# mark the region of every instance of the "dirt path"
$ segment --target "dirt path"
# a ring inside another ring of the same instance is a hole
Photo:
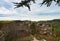
[[[37,40],[34,36],[34,40],[32,41],[40,41],[38,40]]]

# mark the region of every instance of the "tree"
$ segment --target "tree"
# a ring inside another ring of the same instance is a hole
[[[24,0],[25,1],[20,0],[22,1],[18,3],[19,2],[12,2],[14,3],[16,7],[15,8],[23,7],[24,6],[28,7],[28,8],[30,12],[30,5],[31,1],[34,3],[35,3],[35,0]],[[39,4],[42,6],[43,4],[48,6],[46,7],[49,7],[53,1],[56,3],[56,5],[60,6],[60,0],[43,0],[43,2]]]
[[[30,26],[30,30],[32,35],[35,35],[36,33],[36,24],[34,23],[33,22]]]

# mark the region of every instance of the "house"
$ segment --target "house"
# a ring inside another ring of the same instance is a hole
[[[17,38],[16,36],[16,41],[31,41],[33,38],[29,32],[25,30],[17,30],[17,35],[16,33]]]
[[[50,24],[40,24],[37,29],[40,31],[40,34],[46,34],[44,35],[49,34],[52,32],[52,26],[51,28]]]

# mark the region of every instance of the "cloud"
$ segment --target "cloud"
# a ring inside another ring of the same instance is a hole
[[[53,7],[53,5],[50,7],[46,7],[45,5],[41,7],[40,8],[39,2],[40,4],[42,0],[41,1],[39,0],[36,1],[36,4],[32,3],[33,4],[29,6],[31,6],[31,11],[29,11],[27,7],[22,7],[15,9],[14,8],[14,4],[11,2],[19,2],[21,0],[3,0],[5,1],[1,0],[0,1],[0,6],[1,4],[0,9],[0,20],[7,20],[5,19],[10,20],[10,19],[13,20],[18,20],[16,19],[21,20],[30,20],[34,21],[43,20],[49,20],[53,19],[60,18],[59,13],[60,13],[59,10],[60,12],[60,7],[57,6]],[[57,17],[56,18],[56,16],[57,16]]]
[[[16,13],[15,10],[11,9],[8,9],[4,7],[0,7],[0,14],[15,14]]]
[[[47,20],[58,19],[60,19],[60,17],[52,16],[33,16],[35,17],[31,16],[25,16],[15,17],[17,16],[13,17],[9,16],[11,17],[6,16],[8,17],[0,17],[0,20],[27,20],[36,21]],[[32,19],[32,17],[33,17],[33,18]]]
[[[0,17],[0,20],[17,20],[19,19],[8,17]]]

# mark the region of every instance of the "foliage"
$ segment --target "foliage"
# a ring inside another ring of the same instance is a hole
[[[3,23],[0,23],[0,31],[3,25]]]
[[[24,6],[28,7],[28,8],[30,12],[30,5],[31,1],[32,1],[34,4],[36,0],[24,0],[25,1],[20,0],[22,1],[18,3],[19,2],[12,2],[14,3],[16,7],[15,8],[23,7]],[[55,5],[59,5],[60,7],[60,0],[42,0],[44,1],[40,4],[42,7],[43,4],[46,5],[48,6],[46,7],[50,6],[53,1],[57,4]]]
[[[57,3],[55,4],[58,4],[60,7],[60,0],[43,0],[42,5],[44,4],[48,6],[46,7],[50,6],[53,1]]]
[[[30,27],[31,31],[31,33],[33,36],[36,32],[36,24],[34,23],[32,23]]]

